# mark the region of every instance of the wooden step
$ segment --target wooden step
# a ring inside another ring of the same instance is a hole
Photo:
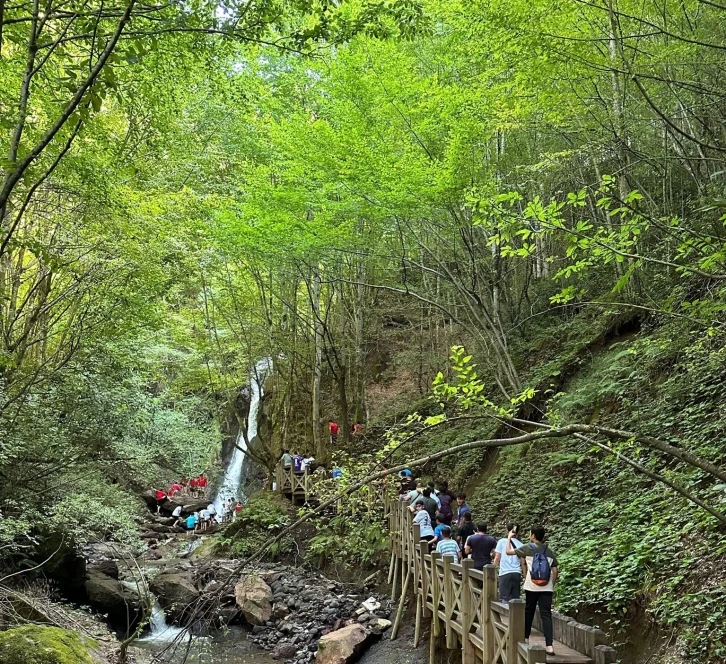
[[[547,656],[547,664],[592,664],[593,660],[588,656],[578,652],[556,640],[553,643],[555,654]],[[545,648],[545,642],[544,635],[539,632],[533,630],[529,640],[529,645],[540,645]]]

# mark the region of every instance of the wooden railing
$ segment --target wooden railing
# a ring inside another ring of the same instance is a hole
[[[295,471],[293,466],[284,467],[279,461],[275,470],[275,480],[276,490],[286,496],[294,503],[308,504],[314,502],[320,497],[316,495],[314,473],[310,473],[307,468],[302,471]],[[346,500],[341,498],[334,507],[337,511],[351,514],[365,512],[371,514],[376,510],[382,508],[383,517],[388,518],[391,498],[385,490],[385,483],[375,483],[364,486]]]
[[[414,642],[418,646],[424,619],[430,620],[430,664],[437,662],[436,652],[439,647],[461,650],[462,664],[530,664],[549,661],[544,646],[536,643],[525,644],[525,601],[513,600],[508,603],[498,601],[496,568],[490,564],[480,571],[473,568],[473,561],[466,559],[460,564],[429,550],[429,544],[420,541],[420,531],[405,503],[398,501],[391,504],[389,513],[392,551],[389,579],[394,600],[398,595],[399,580],[402,588],[392,639],[396,636],[406,595],[411,581],[416,599],[416,620]],[[550,661],[578,664],[609,664],[616,661],[616,652],[606,644],[606,634],[600,630],[581,624],[568,617],[553,613],[556,658]],[[533,627],[538,630],[541,626],[538,615]]]

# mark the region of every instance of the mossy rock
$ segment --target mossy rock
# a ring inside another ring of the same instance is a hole
[[[5,664],[94,664],[95,660],[90,653],[90,648],[97,648],[98,644],[94,641],[83,637],[74,632],[58,628],[35,625],[25,625],[0,633],[0,663]]]
[[[205,540],[195,549],[189,554],[190,559],[198,560],[203,559],[213,558],[218,554],[219,542],[216,537],[211,537]]]

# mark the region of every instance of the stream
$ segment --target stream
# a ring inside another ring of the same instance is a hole
[[[181,664],[185,662],[191,664],[280,664],[268,653],[263,651],[249,640],[248,634],[243,628],[235,626],[215,633],[209,637],[195,637],[190,644],[183,642],[170,647],[171,633],[166,633],[170,639],[155,640],[150,636],[136,643],[132,649],[139,654],[149,653],[157,656],[159,661],[165,664]],[[166,629],[179,631],[177,627],[172,626]]]

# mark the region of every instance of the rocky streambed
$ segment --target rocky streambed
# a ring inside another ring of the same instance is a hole
[[[293,664],[341,664],[353,660],[390,629],[394,607],[389,598],[377,594],[369,587],[330,580],[318,572],[306,568],[278,563],[260,563],[253,569],[238,571],[239,560],[209,557],[205,550],[207,541],[173,533],[165,533],[138,558],[121,557],[111,545],[96,545],[87,551],[86,591],[92,606],[108,615],[113,625],[122,630],[143,620],[144,592],[150,592],[163,609],[168,623],[189,626],[193,635],[212,637],[230,628],[276,660]],[[224,640],[225,652],[233,649],[228,632]],[[190,544],[201,541],[200,548],[192,552]],[[239,658],[224,658],[231,663]]]

